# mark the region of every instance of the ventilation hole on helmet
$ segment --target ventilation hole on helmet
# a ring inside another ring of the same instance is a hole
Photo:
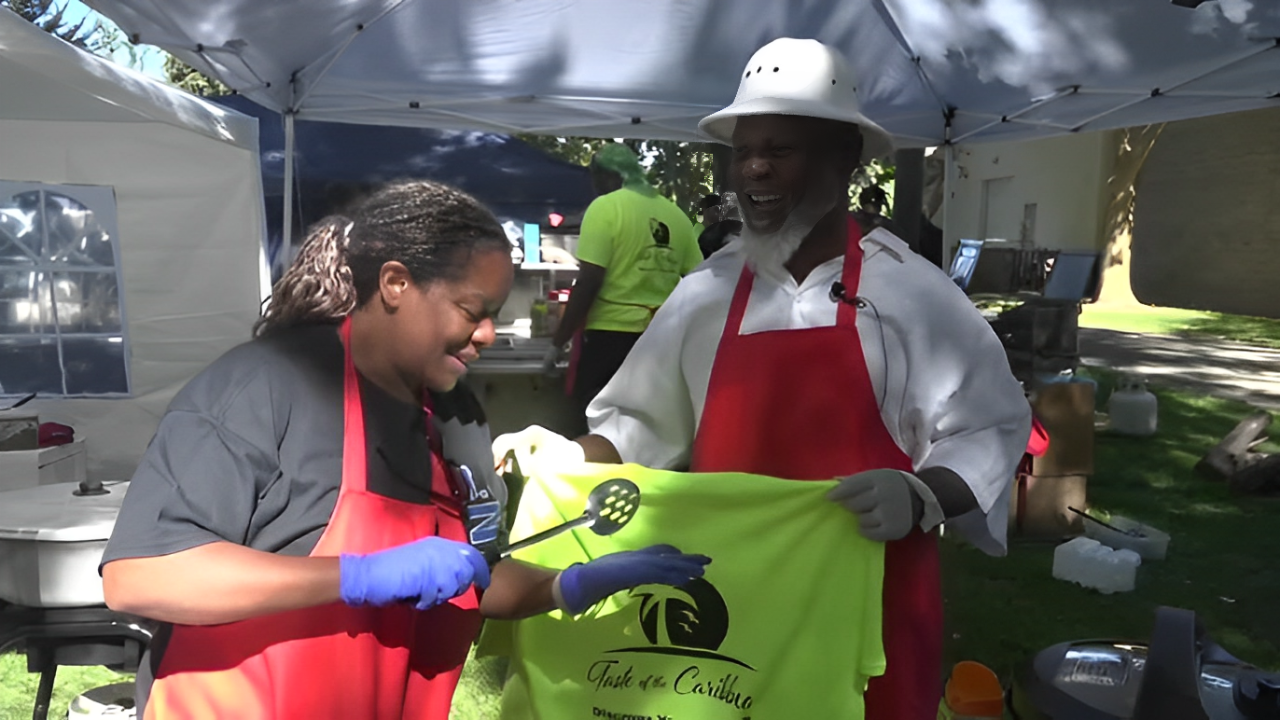
[[[748,71],[744,77],[750,77],[752,73],[750,72],[752,71]]]
[[[834,87],[837,83],[836,79],[832,79],[831,82],[831,83]]]
[[[772,71],[776,73],[779,72],[779,67],[774,67]]]
[[[762,72],[762,67],[758,67],[756,71],[758,73]]]

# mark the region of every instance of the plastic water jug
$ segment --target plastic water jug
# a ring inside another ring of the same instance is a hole
[[[1136,552],[1126,549],[1115,550],[1089,538],[1079,537],[1055,547],[1052,571],[1053,577],[1095,589],[1104,594],[1132,591],[1135,587],[1137,570],[1141,563],[1141,557]]]
[[[1121,434],[1140,436],[1149,436],[1156,433],[1158,426],[1158,401],[1154,394],[1148,391],[1144,380],[1136,377],[1126,377],[1111,395],[1107,405],[1110,422],[1110,429]]]

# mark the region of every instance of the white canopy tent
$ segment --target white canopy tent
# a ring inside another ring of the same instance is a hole
[[[129,387],[107,393],[70,391],[70,397],[39,397],[24,408],[36,408],[42,421],[69,423],[86,442],[90,473],[104,479],[129,477],[172,397],[193,375],[227,349],[247,339],[264,294],[261,243],[264,230],[261,181],[258,169],[256,120],[213,105],[77,49],[0,8],[0,135],[0,183],[10,191],[0,201],[19,230],[0,235],[7,264],[0,271],[42,282],[35,271],[18,267],[22,261],[41,266],[41,251],[22,258],[22,212],[12,204],[16,192],[62,192],[99,199],[85,202],[104,232],[116,231],[113,256],[119,283],[109,282],[118,341],[123,347]],[[33,341],[21,333],[24,319],[49,296],[34,294],[19,302],[3,301],[4,340],[10,347]],[[79,307],[58,288],[53,323],[65,337],[66,309]],[[2,383],[17,374],[16,362],[6,357]],[[48,320],[31,323],[48,343]],[[4,393],[25,392],[9,381]]]
[[[286,113],[286,135],[293,119],[605,137],[698,140],[697,120],[731,101],[743,66],[754,50],[776,37],[813,37],[842,48],[859,74],[862,107],[906,148],[997,140],[1010,141],[1196,117],[1280,104],[1280,3],[1254,0],[760,0],[271,0],[87,0],[139,42],[158,45],[273,110]]]
[[[697,120],[731,100],[743,65],[755,49],[777,36],[814,37],[842,48],[858,72],[863,109],[908,147],[993,139],[1010,140],[1135,125],[1261,107],[1280,95],[1280,4],[1250,0],[1212,0],[1192,9],[1161,0],[526,0],[154,0],[88,0],[139,42],[160,46],[270,108],[312,120],[572,135],[695,140]]]

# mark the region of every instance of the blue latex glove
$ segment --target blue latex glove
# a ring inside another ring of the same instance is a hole
[[[409,543],[365,555],[344,554],[340,556],[340,595],[343,602],[352,606],[366,605],[381,606],[404,601],[413,602],[418,610],[426,610],[462,594],[473,584],[483,589],[490,583],[490,570],[482,554],[469,544],[438,537],[428,537]]]
[[[603,556],[584,564],[575,564],[563,570],[556,580],[559,595],[563,602],[563,608],[576,615],[616,592],[648,584],[682,585],[704,574],[705,567],[712,559],[702,555],[686,555],[670,545],[654,545],[640,550],[619,552]]]

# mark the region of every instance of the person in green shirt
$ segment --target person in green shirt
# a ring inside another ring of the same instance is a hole
[[[571,339],[579,338],[571,393],[582,411],[609,381],[656,312],[683,277],[704,260],[690,221],[681,209],[648,184],[636,154],[625,145],[613,143],[598,151],[591,162],[592,183],[598,195],[588,208],[582,221],[576,256],[579,262],[579,275],[553,339],[553,346],[545,362],[553,365]]]

